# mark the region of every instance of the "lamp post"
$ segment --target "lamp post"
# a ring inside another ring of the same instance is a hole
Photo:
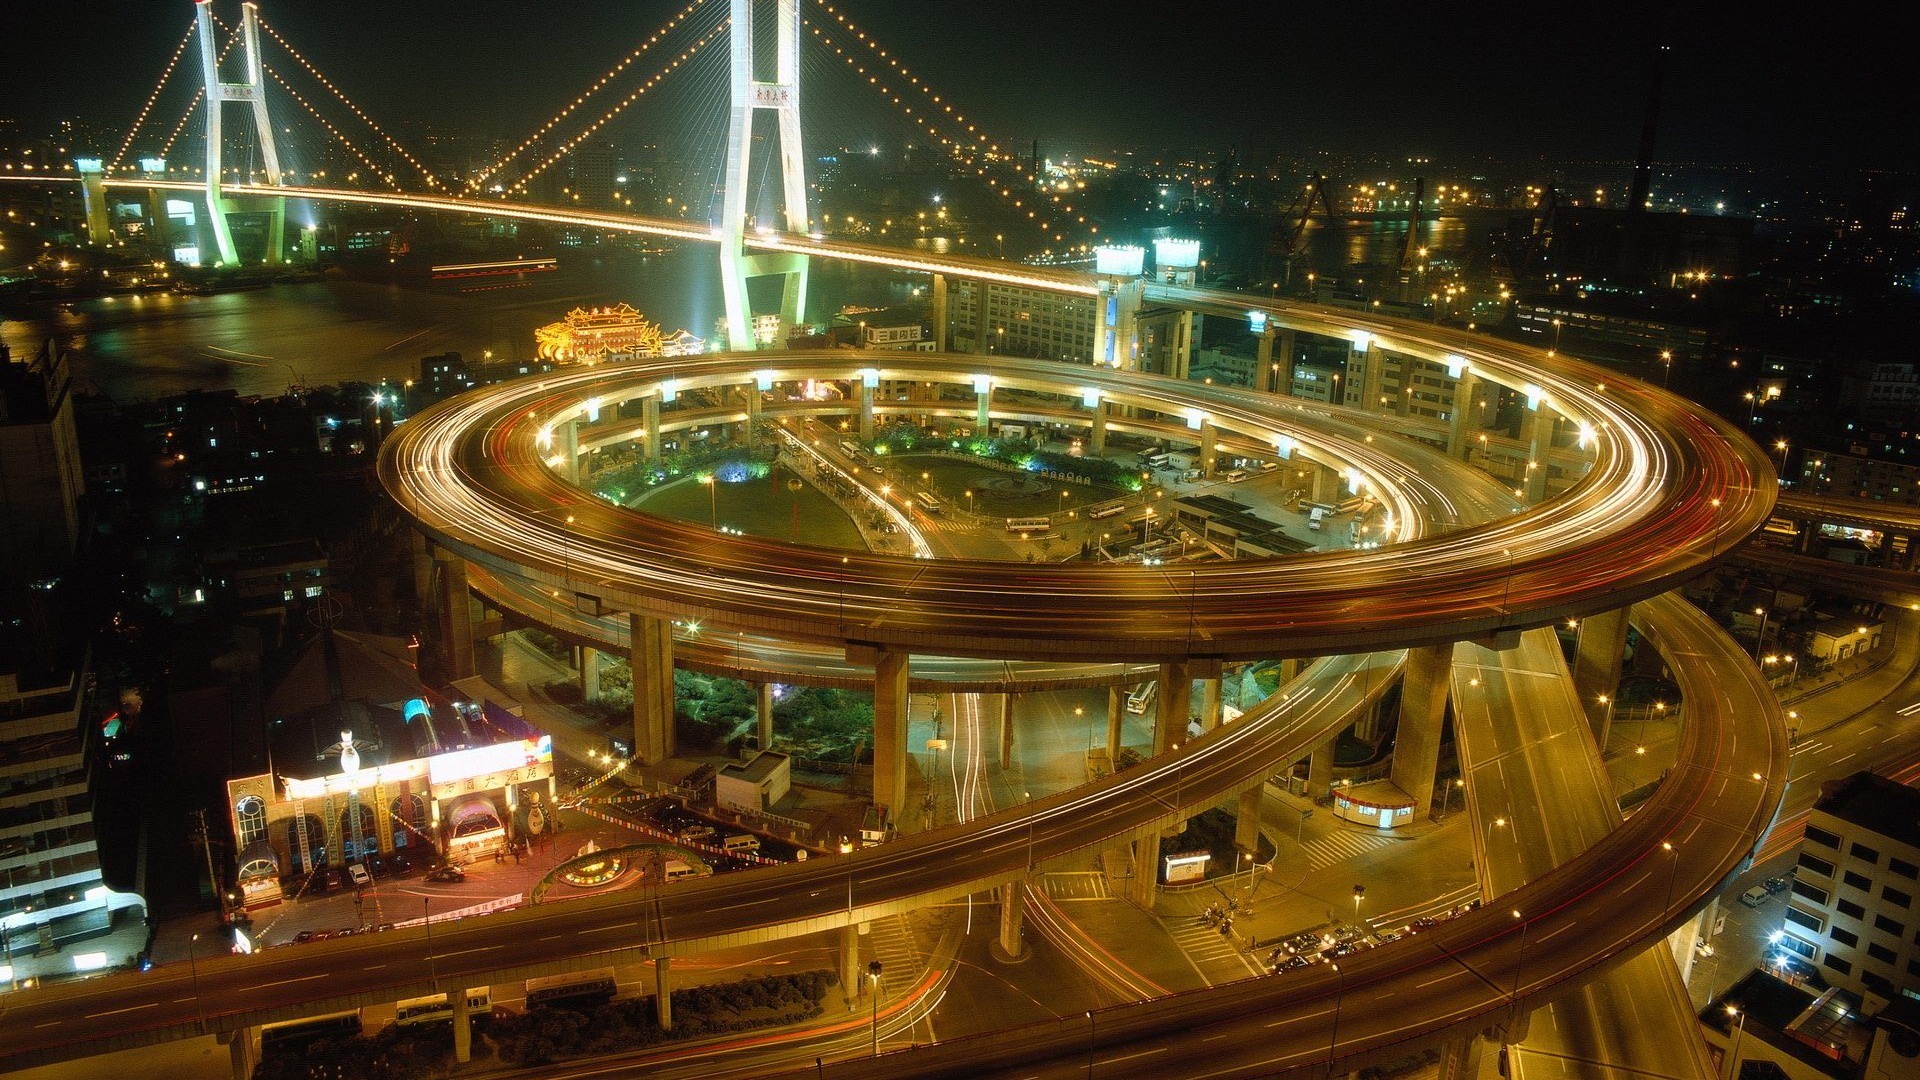
[[[1764,646],[1764,638],[1769,616],[1767,609],[1761,608],[1755,608],[1753,613],[1761,618],[1756,637],[1755,657],[1757,661],[1761,650]]]
[[[1444,820],[1450,809],[1453,796],[1456,792],[1464,792],[1465,780],[1457,777],[1447,787],[1444,794],[1440,820]]]
[[[1670,862],[1668,886],[1662,909],[1662,918],[1670,904],[1677,877],[1677,868],[1679,859],[1676,847],[1670,841],[1662,841],[1661,848],[1663,852],[1671,856]]]
[[[1744,1030],[1745,1012],[1737,1007],[1730,1004],[1726,1006],[1726,1011],[1729,1018],[1738,1018],[1735,1030],[1735,1037],[1728,1058],[1728,1066],[1727,1075],[1730,1080],[1739,1075],[1739,1061],[1738,1056]]]
[[[437,993],[437,959],[434,953],[431,935],[430,897],[422,896],[423,920],[425,925],[427,949],[430,971],[430,985]]]
[[[1529,923],[1517,908],[1510,912],[1512,917],[1519,922],[1521,931],[1518,950],[1516,956],[1512,992],[1510,998],[1514,1012],[1512,1024],[1518,1025],[1518,992],[1520,987],[1522,967]]]
[[[1661,350],[1660,357],[1664,365],[1663,376],[1663,388],[1670,386],[1670,379],[1672,367],[1673,354],[1671,350]]]
[[[1336,977],[1336,1001],[1332,1020],[1327,1063],[1327,1073],[1329,1080],[1335,1075],[1335,1065],[1337,1057],[1337,1042],[1339,1015],[1344,991],[1344,978],[1339,964],[1334,960],[1329,964]]]
[[[877,1057],[878,1051],[877,1017],[883,966],[880,960],[876,959],[869,962],[867,974],[871,983],[873,996],[872,1011],[872,1056]]]
[[[710,497],[710,526],[717,529],[717,490],[715,478],[712,474],[705,474],[700,477],[700,482],[708,488]]]
[[[196,1007],[196,1023],[197,1027],[204,1029],[204,1014],[201,1007],[197,984],[197,943],[200,935],[196,932],[190,936],[189,947],[190,981]]]

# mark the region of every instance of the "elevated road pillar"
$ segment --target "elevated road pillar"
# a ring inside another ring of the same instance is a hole
[[[1401,692],[1399,717],[1390,780],[1413,798],[1416,820],[1430,815],[1439,750],[1447,707],[1454,645],[1448,644],[1408,650]]]
[[[1090,427],[1090,436],[1091,452],[1096,456],[1104,456],[1106,447],[1108,408],[1104,399],[1097,399],[1092,408],[1092,417]]]
[[[759,431],[763,402],[763,395],[759,382],[755,380],[741,385],[746,405],[746,433],[744,441],[749,447],[756,445],[759,439]]]
[[[755,685],[757,707],[756,711],[757,727],[760,750],[770,750],[773,736],[773,707],[774,703],[773,684],[762,682]]]
[[[1265,783],[1263,779],[1259,784],[1242,791],[1237,798],[1235,844],[1240,850],[1257,855]]]
[[[1107,715],[1107,747],[1110,766],[1117,768],[1117,759],[1122,748],[1124,720],[1126,715],[1126,692],[1124,687],[1116,685],[1108,688]]]
[[[468,1063],[471,1059],[472,1033],[467,991],[463,988],[457,988],[447,992],[446,997],[451,1009],[454,1050],[454,1058],[457,1063]]]
[[[434,560],[430,544],[423,533],[413,532],[411,542],[411,565],[415,597],[425,608],[433,598]]]
[[[1132,845],[1132,861],[1127,891],[1128,898],[1143,908],[1150,910],[1155,898],[1159,858],[1159,847],[1161,834],[1159,830],[1147,830],[1135,835]]]
[[[566,421],[562,426],[562,450],[564,457],[564,470],[567,481],[576,486],[581,483],[583,474],[579,444],[579,429],[581,421],[577,418]]]
[[[231,1072],[234,1080],[251,1080],[256,1055],[254,1051],[258,1028],[246,1027],[233,1032],[230,1037],[223,1037],[229,1047]]]
[[[1262,391],[1288,393],[1291,387],[1291,377],[1283,378],[1280,364],[1274,360],[1276,329],[1269,325],[1258,333],[1256,340],[1256,359],[1254,367],[1254,386]]]
[[[1013,764],[1014,738],[1014,693],[997,694],[999,701],[999,760],[1002,769],[1010,769]]]
[[[1485,1041],[1477,1035],[1444,1043],[1440,1049],[1438,1080],[1476,1080],[1480,1077]]]
[[[949,295],[946,275],[937,273],[932,275],[931,298],[934,352],[945,353],[949,348]]]
[[[885,811],[890,821],[900,824],[906,785],[906,752],[909,664],[909,654],[889,649],[863,649],[849,648],[849,661],[872,664],[875,671],[874,694],[875,731],[874,742],[873,803]]]
[[[1211,421],[1203,421],[1199,429],[1200,451],[1200,468],[1204,477],[1213,477],[1217,460],[1217,449],[1218,433]]]
[[[1523,494],[1529,503],[1538,502],[1547,497],[1548,459],[1553,443],[1555,417],[1543,401],[1527,414],[1525,437],[1529,445],[1527,467],[1524,471]]]
[[[1220,724],[1222,717],[1222,702],[1223,680],[1217,670],[1213,675],[1201,677],[1201,703],[1200,722],[1204,729],[1211,730]]]
[[[474,635],[465,561],[457,556],[436,558],[435,565],[438,572],[441,640],[449,680],[471,677],[474,673],[473,645]]]
[[[1337,735],[1313,750],[1309,757],[1309,768],[1306,788],[1309,796],[1316,799],[1324,798],[1330,795],[1333,777],[1335,755],[1338,739]]]
[[[1479,381],[1478,376],[1471,371],[1463,369],[1455,381],[1452,409],[1450,413],[1446,449],[1448,456],[1464,460],[1470,452],[1473,441],[1478,432],[1474,430],[1475,400]]]
[[[670,973],[671,957],[662,957],[654,958],[656,1020],[662,1031],[672,1031],[671,977]]]
[[[113,242],[104,184],[104,173],[99,159],[87,158],[75,163],[79,176],[85,215],[86,234],[89,243],[105,247]]]
[[[860,438],[864,442],[869,442],[873,439],[874,427],[874,413],[876,386],[873,380],[863,378],[859,391],[859,404],[860,408],[859,423]]]
[[[1023,943],[1023,924],[1028,880],[1024,878],[1003,884],[1000,888],[1001,909],[998,932],[993,952],[996,960],[1007,963],[1016,962],[1026,958]]]
[[[647,395],[643,402],[643,418],[645,426],[645,458],[648,463],[658,464],[662,456],[660,433],[660,419],[661,399],[659,393]]]
[[[985,437],[990,432],[991,381],[983,376],[975,378],[975,437]]]
[[[1338,501],[1338,493],[1340,481],[1338,473],[1329,467],[1321,464],[1310,464],[1312,475],[1310,490],[1310,501],[1321,503],[1333,503]]]
[[[1358,399],[1352,403],[1369,412],[1378,410],[1383,390],[1385,358],[1384,354],[1370,338],[1368,343],[1363,350],[1349,355],[1358,359],[1361,366],[1360,379],[1354,379],[1350,371],[1348,381],[1349,393],[1353,393],[1353,387],[1358,386]],[[1353,366],[1350,360],[1349,369]]]
[[[583,646],[580,652],[580,687],[583,701],[590,701],[600,695],[600,655],[598,649],[590,646]]]
[[[867,924],[843,926],[840,931],[839,956],[839,969],[841,988],[847,1011],[854,1010],[858,993],[860,973],[859,958],[859,938],[862,931],[866,929]]]
[[[674,656],[671,624],[665,620],[633,612],[630,616],[630,659],[633,705],[634,753],[644,763],[654,764],[672,755],[674,748]]]
[[[1577,629],[1573,674],[1575,692],[1586,715],[1597,746],[1604,755],[1623,664],[1630,609],[1626,607],[1591,615],[1581,621]]]
[[[1154,754],[1163,753],[1186,738],[1186,729],[1189,721],[1192,684],[1188,664],[1184,662],[1173,662],[1160,665],[1158,688],[1155,701],[1156,717],[1154,736]]]

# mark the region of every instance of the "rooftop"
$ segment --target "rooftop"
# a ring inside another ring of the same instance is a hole
[[[1920,790],[1863,770],[1841,780],[1824,783],[1815,809],[1911,847],[1920,848]]]
[[[745,764],[734,763],[723,766],[719,773],[730,778],[734,778],[757,784],[766,780],[779,768],[789,762],[788,754],[770,751],[762,751]]]

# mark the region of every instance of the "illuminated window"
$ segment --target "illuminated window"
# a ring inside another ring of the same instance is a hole
[[[236,807],[236,816],[239,844],[243,848],[265,838],[267,829],[265,803],[259,796],[247,796],[239,801]]]

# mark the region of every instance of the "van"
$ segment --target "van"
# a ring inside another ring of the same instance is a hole
[[[1740,898],[1741,903],[1752,908],[1759,908],[1768,898],[1769,894],[1765,886],[1754,886],[1743,892]]]
[[[676,859],[667,859],[663,865],[665,881],[671,882],[690,877],[698,876],[698,871],[685,861]]]
[[[1231,483],[1238,483],[1248,478],[1249,474],[1246,469],[1236,468],[1225,473],[1226,480]]]
[[[372,882],[372,878],[364,865],[359,863],[349,864],[346,869],[352,885],[356,888],[363,888],[369,886]]]
[[[726,837],[722,845],[723,849],[730,853],[753,853],[758,851],[760,847],[759,838],[750,834],[734,834]]]
[[[1319,531],[1323,529],[1323,522],[1326,516],[1325,509],[1316,506],[1310,512],[1307,526],[1310,530]]]

